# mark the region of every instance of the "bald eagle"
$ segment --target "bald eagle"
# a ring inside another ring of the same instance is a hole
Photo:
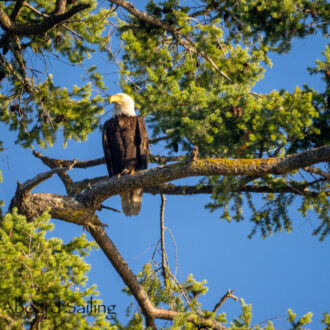
[[[104,153],[108,171],[110,176],[118,175],[128,173],[132,173],[136,170],[146,169],[148,165],[148,137],[145,123],[142,117],[136,115],[134,108],[134,100],[128,95],[121,92],[110,97],[110,103],[114,103],[115,106],[112,118],[106,121],[103,127],[102,141]],[[141,202],[143,189],[137,189],[130,191],[126,191],[120,194],[121,200],[122,208],[126,216],[137,215],[141,208]]]

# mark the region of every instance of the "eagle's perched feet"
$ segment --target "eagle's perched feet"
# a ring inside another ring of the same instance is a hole
[[[117,175],[118,179],[122,176],[120,175],[124,175],[129,174],[134,175],[135,171],[135,169],[127,170],[129,169],[125,169],[123,170]]]

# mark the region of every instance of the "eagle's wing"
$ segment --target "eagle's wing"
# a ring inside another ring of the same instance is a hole
[[[146,128],[144,119],[138,115],[137,119],[136,136],[136,144],[138,149],[137,156],[138,168],[141,169],[147,169],[148,165],[149,153],[149,147],[148,136]]]
[[[104,124],[102,132],[102,142],[105,158],[106,163],[109,175],[110,176],[112,176],[113,175],[112,170],[112,162],[111,158],[110,145],[111,141],[108,139],[111,139],[111,135],[109,134],[108,133],[108,121]]]

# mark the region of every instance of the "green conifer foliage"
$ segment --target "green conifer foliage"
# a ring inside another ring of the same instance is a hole
[[[325,61],[317,61],[317,67],[309,70],[312,74],[320,72],[327,83],[326,91],[319,93],[306,86],[302,88],[296,87],[292,93],[280,90],[261,95],[251,92],[255,83],[263,78],[264,65],[272,65],[267,53],[289,51],[293,37],[304,37],[320,29],[326,35],[326,16],[330,6],[323,1],[243,1],[238,5],[228,1],[220,2],[208,1],[206,18],[193,13],[191,8],[180,6],[179,1],[167,1],[157,4],[150,0],[146,11],[151,15],[156,15],[172,27],[166,30],[149,25],[134,18],[128,22],[121,22],[121,35],[124,45],[122,72],[122,88],[135,97],[143,115],[146,116],[155,136],[161,134],[169,136],[165,147],[171,151],[179,145],[182,150],[189,152],[197,145],[201,157],[253,158],[282,156],[329,143],[329,46],[324,53]],[[249,195],[233,192],[232,188],[244,185],[239,177],[208,177],[200,180],[200,185],[213,185],[212,201],[205,206],[212,211],[222,208],[221,219],[243,221],[243,204],[251,209],[253,226],[251,237],[258,231],[265,237],[277,231],[292,231],[292,221],[287,212],[287,208],[297,198],[301,204],[300,212],[304,217],[307,210],[312,208],[319,214],[320,224],[314,232],[322,240],[330,233],[329,202],[323,192],[328,190],[329,185],[326,180],[316,182],[308,188],[314,193],[288,194],[265,194],[262,198],[264,205],[263,209],[256,210]],[[254,185],[280,189],[289,186],[304,189],[304,180],[298,175],[270,175],[259,178],[250,178]]]
[[[330,46],[326,47],[323,56],[309,72],[320,75],[325,82],[325,91],[317,91],[302,82],[293,91],[273,90],[264,95],[254,92],[255,85],[263,79],[266,69],[272,65],[269,53],[283,54],[290,50],[293,40],[316,34],[327,37],[330,7],[327,0],[201,0],[192,2],[175,0],[147,1],[146,14],[143,19],[137,14],[116,19],[117,7],[128,9],[117,1],[65,0],[65,11],[61,12],[60,1],[30,1],[0,1],[0,123],[17,133],[16,142],[25,147],[39,146],[45,148],[55,144],[59,135],[66,142],[71,139],[83,142],[99,125],[108,91],[98,67],[86,63],[96,52],[108,55],[109,62],[118,60],[109,46],[109,37],[106,33],[110,23],[116,26],[122,49],[119,60],[122,90],[133,97],[154,138],[165,137],[168,155],[179,149],[185,160],[191,159],[191,153],[197,145],[199,158],[247,159],[280,157],[329,144]],[[114,317],[112,326],[104,313],[78,310],[97,294],[96,286],[86,287],[88,266],[83,259],[96,244],[88,241],[83,235],[65,244],[58,238],[45,238],[52,228],[47,211],[29,223],[16,209],[3,216],[0,209],[0,329],[145,329],[148,320],[143,309],[128,308],[129,322],[124,326]],[[253,226],[249,238],[258,232],[265,238],[276,232],[293,230],[293,222],[287,209],[298,201],[298,211],[305,217],[311,208],[317,213],[320,221],[313,233],[322,240],[330,234],[329,201],[329,181],[327,175],[309,182],[300,171],[283,174],[256,176],[212,176],[199,178],[196,187],[211,186],[211,198],[205,208],[218,212],[221,219],[236,222],[246,220],[244,208],[249,207]],[[180,283],[163,264],[152,261],[145,265],[137,276],[140,291],[144,291],[154,308],[165,308],[177,315],[168,327],[172,329],[200,329],[199,320],[209,329],[212,325],[210,319],[217,321],[231,329],[275,329],[273,323],[252,324],[252,306],[240,299],[242,313],[230,321],[222,310],[204,308],[198,299],[207,292],[206,280],[198,281],[191,274]],[[50,68],[59,63],[81,70],[88,79],[74,86],[71,80],[64,86],[59,85],[56,73]],[[311,322],[312,312],[299,317],[289,309],[287,319],[292,329],[302,329]],[[325,329],[330,329],[330,315],[325,312],[323,321]],[[122,291],[138,300],[135,293],[127,287]],[[83,210],[105,207],[85,204]],[[321,170],[329,173],[329,164],[321,164]],[[99,180],[89,181],[86,191]],[[257,197],[253,193],[259,189],[264,192]],[[247,184],[254,189],[244,191]],[[159,275],[163,266],[163,278]],[[94,304],[103,303],[95,299]]]
[[[34,324],[40,322],[41,329],[67,328],[84,329],[109,329],[109,322],[105,319],[106,313],[91,312],[83,311],[83,306],[88,306],[88,298],[98,295],[95,284],[86,288],[87,274],[90,268],[83,259],[91,249],[96,247],[96,243],[87,241],[84,234],[65,244],[58,238],[45,239],[46,234],[54,227],[49,222],[50,218],[49,214],[45,213],[33,221],[27,223],[25,217],[20,215],[14,209],[13,213],[9,213],[4,216],[0,226],[0,272],[1,276],[0,287],[0,329],[18,329],[23,327],[30,327]],[[102,305],[102,301],[95,299],[94,304]]]
[[[2,49],[0,56],[0,87],[3,92],[0,95],[0,121],[6,123],[11,129],[18,132],[17,142],[28,148],[34,142],[43,147],[51,146],[55,142],[58,131],[63,135],[65,142],[70,139],[81,141],[86,140],[89,133],[93,131],[99,124],[99,116],[103,111],[101,91],[106,90],[101,77],[96,71],[96,66],[85,69],[91,82],[81,86],[63,87],[55,83],[52,72],[52,66],[61,63],[61,70],[65,70],[71,66],[81,67],[85,59],[90,58],[95,51],[102,51],[106,48],[107,39],[103,33],[108,24],[108,19],[112,15],[110,9],[98,9],[96,0],[88,0],[77,3],[73,1],[67,3],[67,12],[81,5],[81,9],[71,19],[43,33],[37,32],[29,32],[29,28],[40,25],[52,15],[55,8],[56,1],[35,1],[23,6],[21,13],[18,17],[16,23],[24,26],[25,30],[13,39],[7,31],[0,31],[0,45]],[[14,2],[0,2],[0,10],[10,16],[15,4]],[[93,93],[94,85],[98,91]]]

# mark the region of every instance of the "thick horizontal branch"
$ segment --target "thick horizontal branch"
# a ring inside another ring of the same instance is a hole
[[[102,227],[103,225],[95,213],[95,211],[87,208],[75,198],[56,194],[46,193],[35,193],[31,194],[27,194],[23,199],[19,205],[13,205],[19,207],[20,213],[24,214],[29,220],[33,219],[42,214],[45,210],[49,210],[51,217],[57,219],[83,226],[89,228],[101,226]]]
[[[60,176],[66,175],[64,182],[70,195],[81,193],[85,189],[87,190],[79,196],[89,204],[99,205],[106,199],[123,191],[143,187],[145,192],[154,194],[158,193],[187,195],[189,194],[212,193],[212,187],[198,187],[166,185],[162,185],[169,181],[186,177],[195,176],[226,175],[248,175],[253,177],[268,174],[281,174],[313,164],[324,161],[329,161],[330,155],[330,146],[325,146],[319,148],[310,150],[300,154],[280,158],[260,159],[208,159],[192,161],[186,161],[143,171],[136,172],[134,176],[126,176],[107,178],[109,177],[100,177],[73,182],[65,171],[59,173]],[[307,195],[317,194],[313,192],[302,191],[308,186],[308,183],[301,186],[290,186],[278,188],[272,188],[264,186],[259,187],[252,185],[240,185],[235,191],[245,192],[296,193]],[[33,154],[42,160],[45,164],[51,168],[60,167],[75,167],[84,168],[101,164],[105,161],[103,158],[90,161],[73,161],[52,159],[34,151]]]
[[[111,196],[116,195],[124,191],[153,186],[177,179],[195,176],[203,176],[222,175],[226,176],[241,175],[256,175],[261,176],[267,174],[282,174],[317,163],[325,161],[330,161],[330,145],[309,150],[301,153],[279,158],[259,159],[198,159],[194,161],[187,161],[136,172],[134,176],[128,175],[119,178],[113,177],[97,183],[89,189],[84,191],[80,196],[86,203],[99,204]]]
[[[180,186],[172,184],[160,184],[162,185],[153,186],[144,188],[144,193],[149,193],[154,195],[158,194],[173,195],[185,195],[208,194],[213,194],[215,187],[209,185],[205,186],[196,186],[186,185]],[[280,187],[274,188],[265,186],[249,185],[241,187],[235,190],[230,190],[230,192],[239,192],[262,193],[290,193],[299,195],[303,195],[313,197],[317,197],[318,193],[317,192],[307,191],[305,190],[308,184],[302,184],[300,185]],[[330,192],[326,192],[326,194],[330,194]]]

